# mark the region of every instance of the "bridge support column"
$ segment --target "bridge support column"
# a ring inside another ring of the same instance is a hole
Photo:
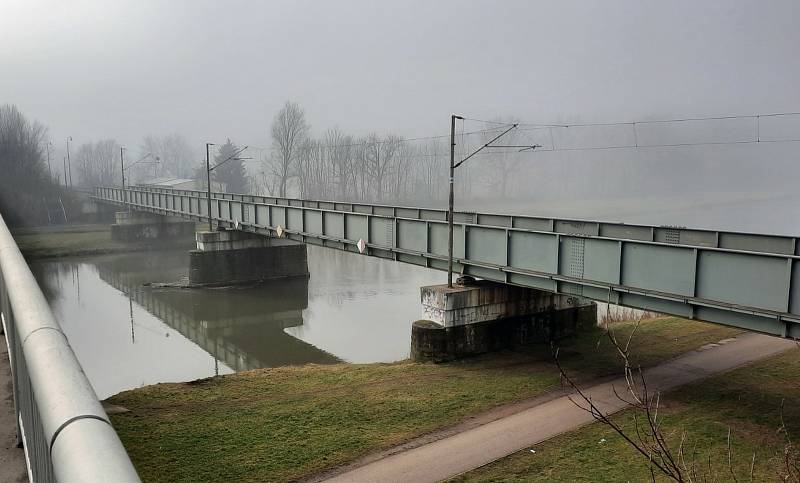
[[[449,288],[445,285],[421,287],[421,299],[424,319],[416,321],[412,326],[411,358],[418,361],[443,361],[538,342],[548,341],[575,333],[579,328],[596,325],[596,304],[585,299],[487,281],[475,281]]]
[[[111,235],[113,240],[127,242],[155,241],[168,239],[173,240],[180,237],[191,237],[195,231],[195,223],[178,218],[148,213],[123,211],[115,213],[115,223],[111,227]]]
[[[307,254],[305,244],[289,240],[264,236],[240,231],[205,231],[196,233],[197,249],[190,252],[190,262],[189,283],[195,285],[223,285],[244,284],[289,277],[308,277]]]

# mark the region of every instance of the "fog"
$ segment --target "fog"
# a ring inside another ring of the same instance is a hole
[[[302,108],[310,138],[323,140],[331,128],[356,140],[429,137],[449,134],[451,113],[472,119],[517,121],[527,125],[630,121],[800,112],[799,4],[795,1],[657,2],[625,1],[582,2],[478,1],[331,2],[83,1],[75,2],[4,0],[0,5],[0,104],[13,104],[29,119],[47,126],[53,160],[62,161],[68,135],[73,149],[110,139],[129,150],[131,159],[137,159],[155,146],[145,139],[179,135],[194,166],[204,155],[204,143],[250,145],[247,174],[254,179],[265,175],[261,188],[281,186],[272,179],[275,140],[270,128],[287,100]],[[564,148],[629,146],[646,137],[650,144],[703,144],[695,146],[515,153],[510,151],[476,158],[460,173],[462,203],[489,198],[529,198],[556,200],[729,193],[726,199],[785,195],[792,192],[797,174],[797,143],[726,144],[758,138],[784,140],[800,138],[800,119],[791,116],[755,125],[753,117],[706,123],[639,126],[638,131],[593,127],[562,133],[519,131],[517,142]],[[381,180],[374,188],[363,188],[362,199],[420,199],[410,187],[405,195],[387,196]],[[320,194],[292,173],[286,195]],[[467,120],[457,128],[465,132],[496,129],[497,124]],[[459,141],[459,157],[479,146],[486,133]],[[447,162],[446,140],[434,156],[439,184]],[[354,197],[347,184],[323,194]],[[425,182],[422,173],[408,184]],[[440,204],[443,198],[437,193],[430,202]]]

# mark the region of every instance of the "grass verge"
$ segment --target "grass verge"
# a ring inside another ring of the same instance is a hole
[[[731,432],[732,467],[738,481],[780,481],[781,456],[785,443],[784,436],[777,431],[780,426],[781,402],[785,400],[784,421],[796,441],[800,434],[800,384],[796,381],[800,370],[800,350],[792,350],[784,354],[672,391],[664,396],[659,414],[663,419],[664,431],[673,447],[677,447],[684,429],[688,437],[684,445],[687,460],[699,465],[701,473],[708,473],[709,461],[718,481],[735,481],[728,466],[727,441],[729,427]],[[651,481],[647,462],[615,432],[605,425],[595,423],[537,445],[451,480],[455,482],[514,482]],[[632,411],[619,413],[615,418],[629,434],[636,435]],[[755,458],[753,480],[749,480],[753,454]]]
[[[118,242],[111,239],[110,225],[97,225],[61,225],[21,229],[15,230],[13,236],[24,256],[29,260],[33,259],[56,258],[71,256],[84,256],[131,252],[145,250],[153,248],[153,243]],[[186,240],[187,245],[191,245],[191,240]]]
[[[277,481],[306,477],[432,431],[458,423],[473,414],[536,396],[559,387],[559,376],[547,348],[541,347],[522,352],[511,352],[446,364],[421,364],[406,362],[388,364],[307,366],[266,369],[180,384],[162,384],[120,393],[109,402],[128,408],[130,412],[112,415],[112,421],[144,481]],[[645,321],[635,337],[639,363],[651,365],[711,342],[735,335],[737,330],[670,317]],[[562,343],[562,363],[586,379],[619,372],[609,343],[604,343],[600,330],[594,328]],[[633,328],[632,322],[614,325],[622,336]]]

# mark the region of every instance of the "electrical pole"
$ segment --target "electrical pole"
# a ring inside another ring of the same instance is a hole
[[[67,177],[67,158],[65,157],[63,157],[63,165],[65,177],[65,188],[67,188],[68,187],[67,182],[68,178]]]
[[[72,137],[68,136],[66,139],[67,157],[67,164],[69,172],[69,186],[72,187],[73,185],[71,175],[71,163],[69,146],[69,142],[72,141]]]
[[[209,158],[209,147],[214,143],[206,143],[206,157],[207,179],[207,199],[208,219],[209,231],[213,231],[212,221],[211,202],[211,183],[210,174],[211,172]]]
[[[454,235],[453,231],[454,201],[454,183],[455,161],[455,129],[456,119],[464,119],[461,116],[451,115],[451,128],[449,186],[448,219],[448,288],[452,288],[453,276],[453,253]]]
[[[248,148],[248,146],[244,146],[243,148],[237,150],[225,159],[214,166],[210,168],[210,163],[209,146],[214,145],[213,143],[206,143],[206,158],[207,180],[208,215],[209,231],[213,231],[211,211],[211,180],[210,175],[211,171],[219,167],[232,160],[238,160],[253,159],[251,158],[242,158],[238,155]],[[220,151],[220,157],[222,154],[221,149]]]
[[[499,148],[503,147],[526,148],[522,150],[533,150],[540,145],[526,146],[508,146],[494,145],[492,144],[512,130],[517,128],[518,124],[514,123],[504,131],[496,136],[491,140],[462,159],[457,163],[455,163],[455,125],[456,119],[463,120],[463,116],[451,115],[451,138],[450,161],[449,193],[448,216],[448,288],[452,288],[453,264],[453,240],[454,236],[453,232],[454,204],[454,175],[455,169],[484,149],[489,148]]]
[[[125,188],[125,177],[124,173],[125,169],[124,164],[124,147],[120,147],[120,159],[121,167],[122,187],[123,201],[123,205],[127,205],[127,198]]]
[[[51,167],[50,154],[50,145],[53,143],[49,140],[46,146],[47,154],[47,158],[48,168],[50,180],[52,183],[53,176]]]

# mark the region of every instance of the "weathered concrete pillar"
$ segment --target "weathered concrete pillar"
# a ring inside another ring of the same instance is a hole
[[[596,307],[594,303],[581,298],[514,286],[488,281],[475,281],[466,285],[455,285],[451,289],[444,285],[421,287],[423,318],[412,325],[411,358],[420,361],[443,361],[532,343],[552,340],[574,333],[581,326],[589,327],[596,324]]]
[[[178,218],[148,213],[123,211],[115,213],[115,223],[111,227],[111,235],[113,240],[127,242],[155,241],[194,236],[195,223]]]
[[[294,241],[238,231],[206,231],[196,233],[197,249],[190,252],[190,262],[189,283],[195,285],[224,285],[243,284],[288,277],[308,276],[306,245]]]

